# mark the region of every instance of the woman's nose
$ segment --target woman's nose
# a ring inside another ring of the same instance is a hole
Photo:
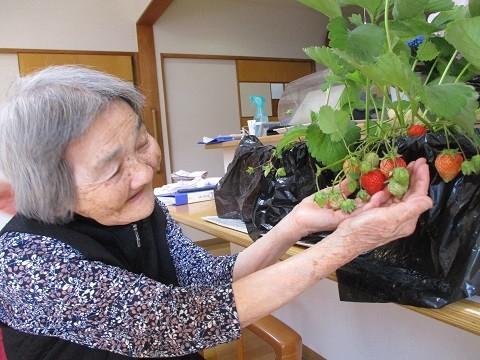
[[[132,189],[136,189],[140,188],[145,185],[152,182],[153,178],[153,171],[152,167],[148,164],[144,162],[137,159],[134,163],[134,165],[132,168],[131,179],[131,183],[130,185]]]

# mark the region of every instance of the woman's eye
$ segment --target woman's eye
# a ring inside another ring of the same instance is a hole
[[[110,179],[114,178],[115,177],[120,174],[121,170],[121,167],[118,167],[115,171],[111,176]]]
[[[147,138],[146,138],[140,142],[137,148],[137,149],[141,149],[145,148],[148,144],[149,143]]]

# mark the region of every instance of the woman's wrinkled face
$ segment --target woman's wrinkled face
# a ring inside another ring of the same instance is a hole
[[[75,212],[83,216],[91,218],[104,225],[118,225],[127,224],[145,218],[152,213],[154,205],[154,198],[152,186],[153,174],[160,166],[160,150],[158,144],[148,133],[138,117],[130,106],[126,102],[117,101],[110,104],[108,108],[99,116],[95,120],[85,133],[78,139],[69,144],[66,153],[66,159],[72,170],[77,192]]]

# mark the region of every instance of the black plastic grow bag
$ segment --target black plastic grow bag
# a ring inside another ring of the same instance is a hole
[[[402,138],[398,140],[399,151],[408,162],[421,157],[426,157],[430,167],[431,181],[429,192],[435,206],[421,217],[414,234],[404,239],[386,245],[359,257],[337,271],[338,284],[340,299],[345,301],[378,302],[391,302],[431,308],[439,308],[460,299],[478,294],[480,283],[479,271],[480,267],[480,176],[459,176],[449,183],[444,183],[433,166],[436,154],[447,147],[444,135],[429,133],[421,138]],[[450,139],[451,147],[461,148],[468,158],[477,153],[471,143],[464,138]]]

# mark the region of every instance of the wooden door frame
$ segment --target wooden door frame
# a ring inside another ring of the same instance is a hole
[[[161,122],[158,80],[157,75],[157,66],[153,27],[155,23],[174,0],[151,0],[150,2],[136,23],[138,50],[135,67],[136,70],[135,74],[137,81],[137,85],[145,96],[145,104],[143,114],[143,121],[149,133],[153,135],[158,143],[162,152],[162,162],[160,171],[155,174],[154,179],[154,187],[166,184],[166,169]]]

